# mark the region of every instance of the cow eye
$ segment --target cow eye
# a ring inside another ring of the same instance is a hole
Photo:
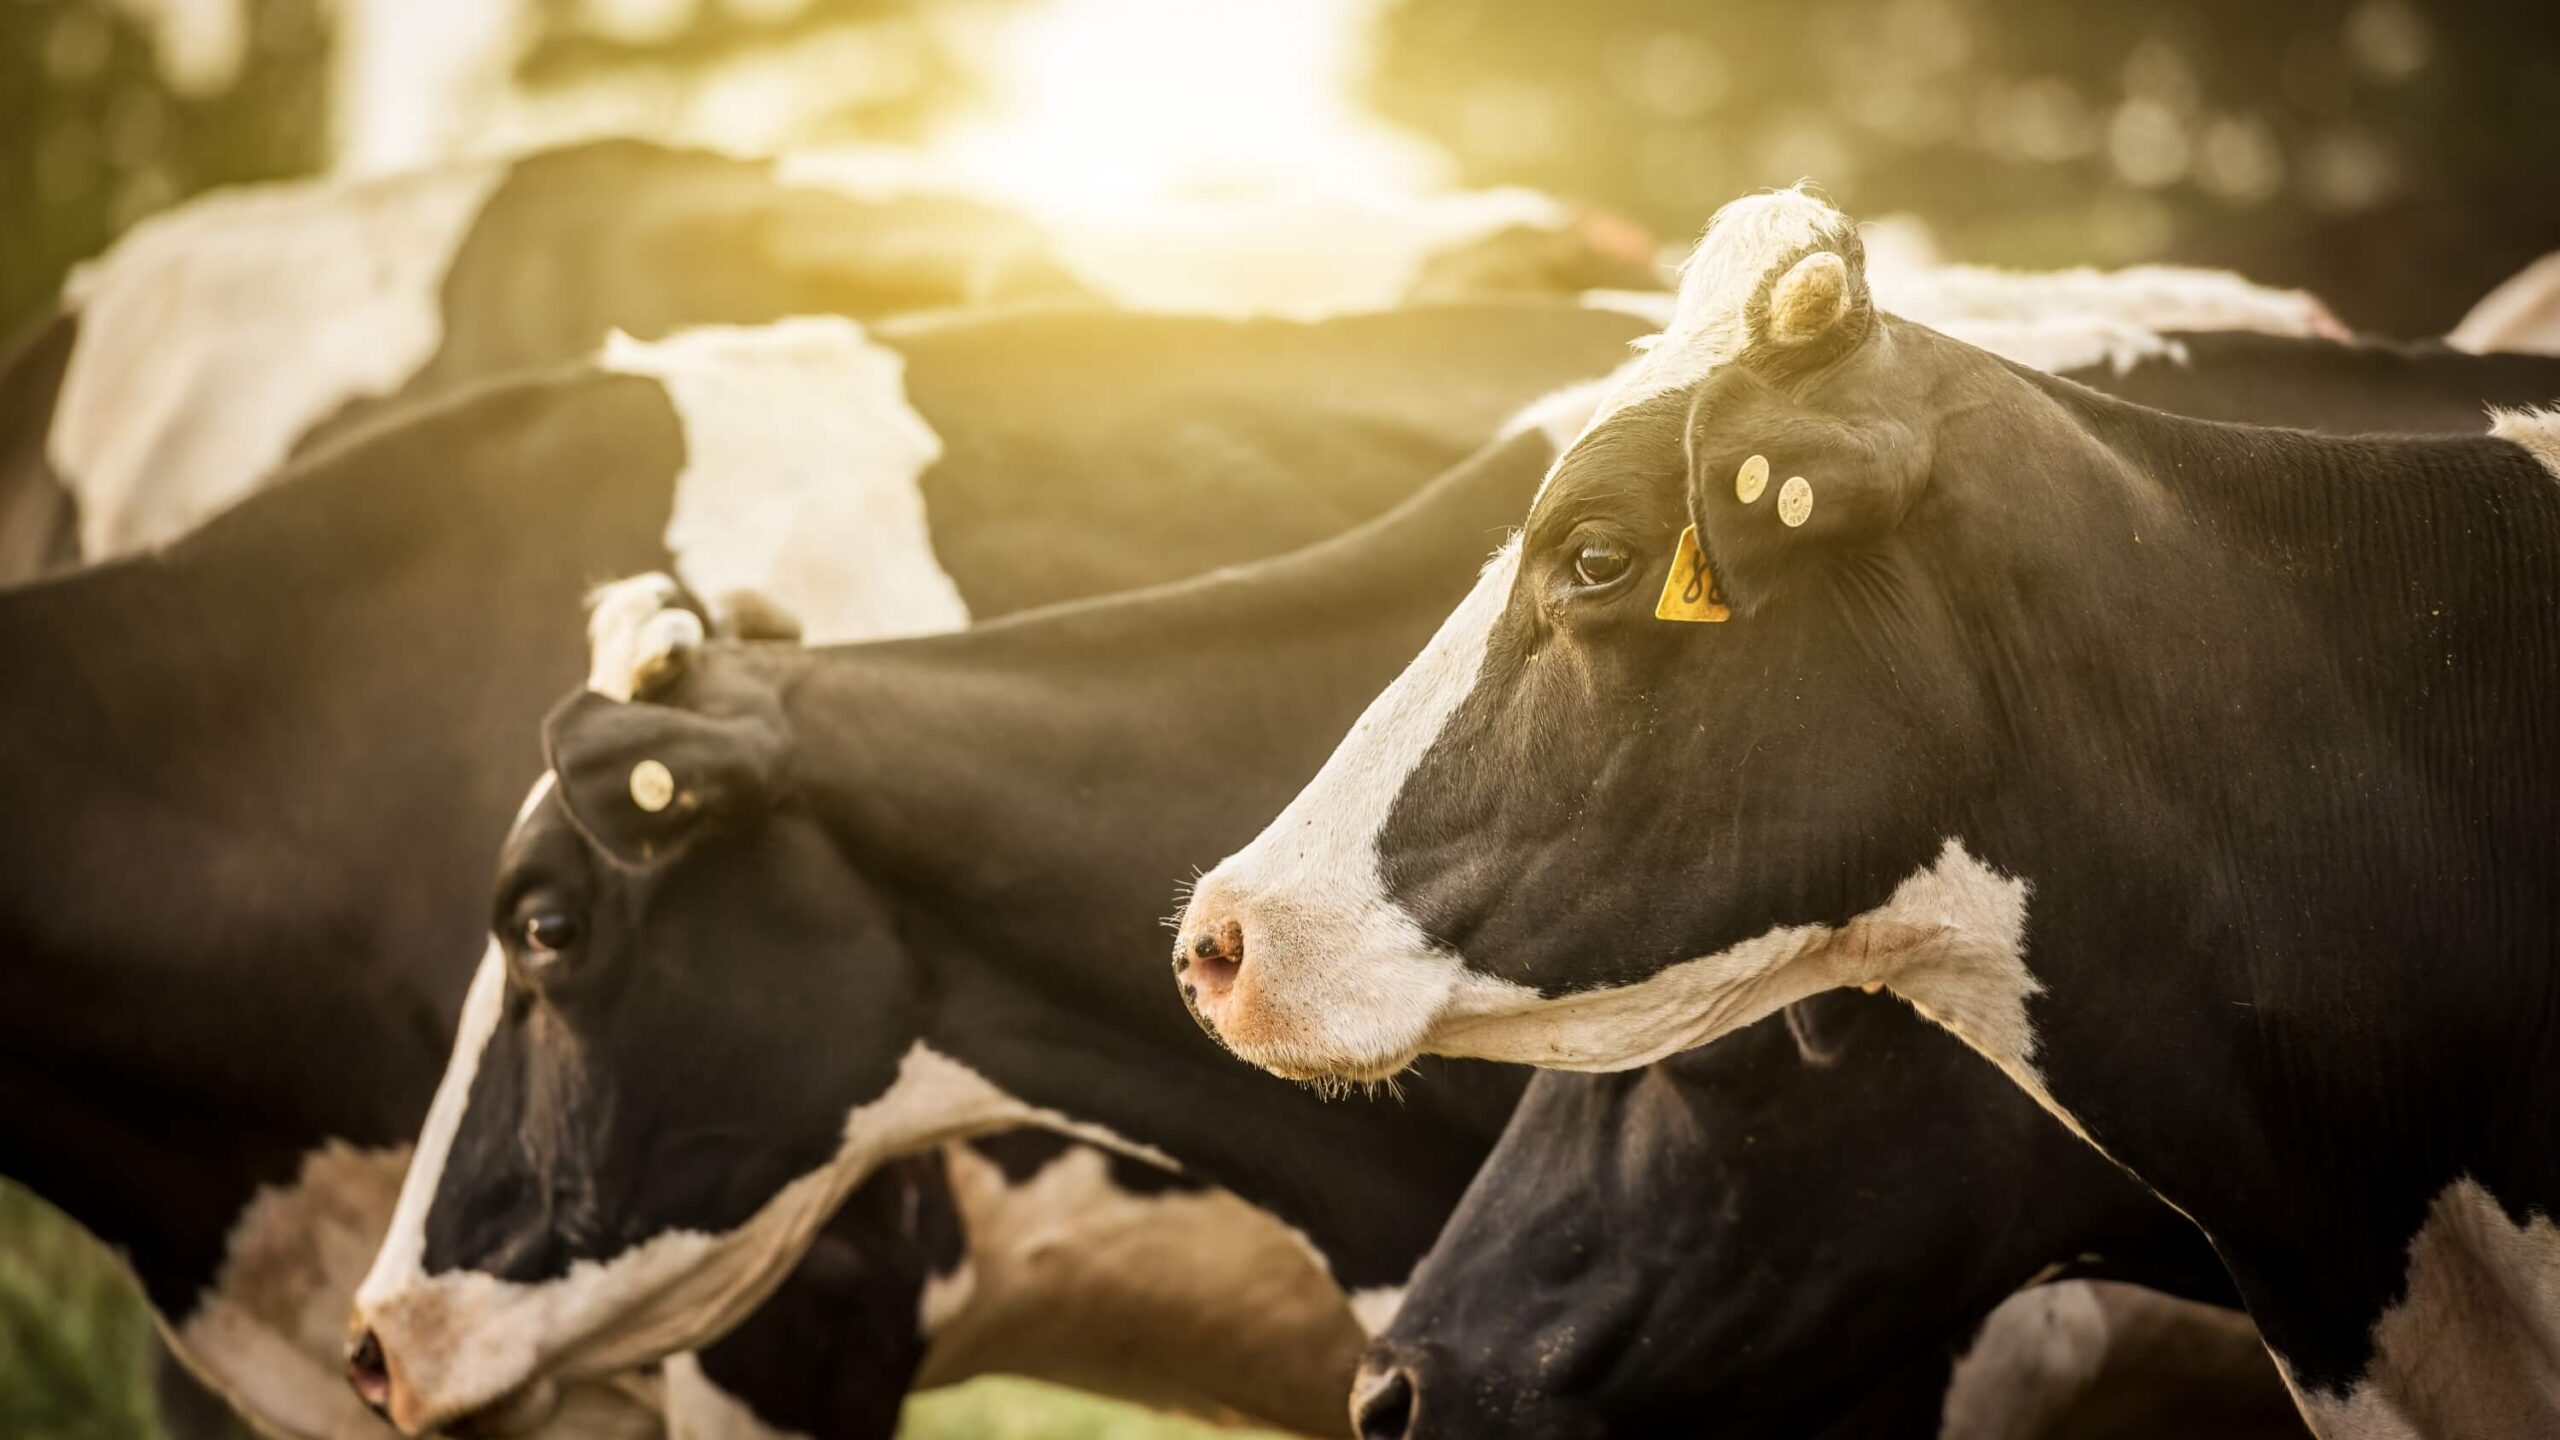
[[[520,932],[527,957],[537,960],[549,959],[575,947],[583,936],[583,924],[577,916],[565,910],[545,909],[526,915],[520,922]]]
[[[1632,557],[1629,551],[1611,542],[1596,539],[1582,541],[1576,552],[1573,567],[1576,577],[1585,587],[1600,588],[1613,584],[1627,574],[1632,566]]]

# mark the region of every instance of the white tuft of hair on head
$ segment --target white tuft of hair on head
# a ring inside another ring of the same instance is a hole
[[[1777,266],[1791,263],[1825,236],[1849,230],[1848,216],[1801,186],[1736,199],[1718,210],[1681,269],[1671,322],[1648,349],[1608,408],[1619,409],[1649,396],[1690,385],[1737,356],[1750,344],[1748,306]]]
[[[597,587],[588,597],[590,665],[586,688],[626,704],[680,667],[685,657],[705,643],[702,618],[681,606],[682,586],[664,573],[650,572]]]

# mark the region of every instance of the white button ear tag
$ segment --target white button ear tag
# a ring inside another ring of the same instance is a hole
[[[1801,527],[1809,519],[1814,499],[1811,485],[1802,475],[1788,478],[1781,488],[1778,500],[1778,515],[1782,522],[1790,528]]]
[[[1769,465],[1764,456],[1755,454],[1744,460],[1736,478],[1735,489],[1738,500],[1745,505],[1754,503],[1764,491],[1769,473]]]
[[[636,764],[630,773],[628,786],[631,799],[642,811],[654,814],[663,811],[672,803],[676,789],[674,777],[666,765],[655,759],[644,759]]]

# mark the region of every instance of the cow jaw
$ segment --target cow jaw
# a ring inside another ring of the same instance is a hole
[[[908,1049],[888,1090],[848,1110],[838,1150],[827,1163],[786,1183],[741,1225],[718,1233],[672,1228],[607,1259],[578,1259],[559,1278],[525,1283],[459,1267],[428,1274],[423,1262],[427,1214],[439,1195],[479,1062],[498,1024],[505,983],[504,959],[493,944],[467,998],[453,1062],[439,1088],[383,1248],[356,1298],[356,1323],[378,1339],[389,1382],[388,1409],[395,1425],[414,1434],[481,1411],[538,1382],[580,1378],[636,1367],[708,1342],[740,1320],[784,1278],[846,1194],[885,1160],[965,1136],[1028,1123],[1068,1133],[1177,1169],[1169,1156],[1019,1101],[919,1040]]]

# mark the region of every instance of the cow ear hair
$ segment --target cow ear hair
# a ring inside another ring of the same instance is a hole
[[[637,868],[665,860],[705,827],[744,823],[768,809],[783,790],[791,736],[776,704],[723,704],[716,712],[667,704],[622,702],[581,690],[555,708],[544,725],[544,748],[565,810],[574,825],[593,845],[620,864]]]

